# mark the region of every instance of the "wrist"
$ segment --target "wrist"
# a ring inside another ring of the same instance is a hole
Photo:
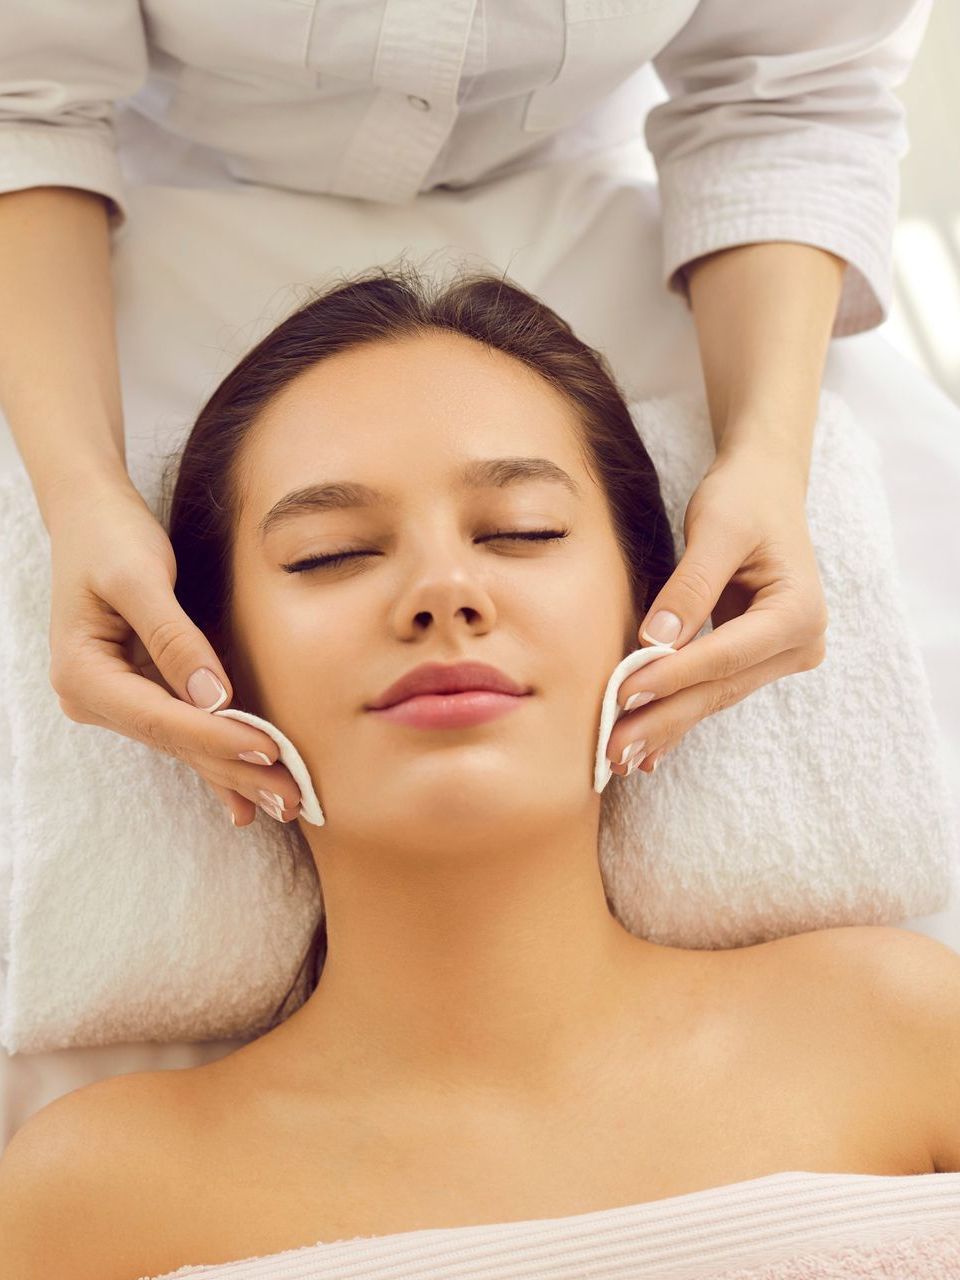
[[[761,476],[764,490],[774,488],[779,495],[793,490],[801,502],[805,502],[809,483],[810,453],[794,447],[786,447],[780,442],[766,438],[762,435],[741,435],[734,433],[720,438],[716,450],[716,466],[748,467]]]
[[[788,424],[782,420],[773,427],[756,419],[740,419],[724,423],[714,431],[717,459],[723,461],[757,460],[774,473],[793,478],[801,485],[805,494],[808,484],[812,450],[813,428]]]
[[[125,467],[124,460],[118,455],[109,455],[95,460],[79,461],[69,468],[62,469],[36,487],[37,504],[48,533],[78,501],[87,507],[96,502],[100,493],[132,490],[133,485]]]

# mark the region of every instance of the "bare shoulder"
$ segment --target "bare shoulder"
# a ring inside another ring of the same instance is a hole
[[[821,990],[843,1007],[853,1001],[911,1021],[919,1028],[927,1018],[943,1020],[945,989],[960,990],[960,953],[930,936],[897,926],[845,926],[812,931],[783,938],[767,945],[773,974],[789,969],[798,974],[805,968]]]
[[[174,1153],[184,1118],[177,1104],[181,1093],[176,1071],[134,1073],[102,1080],[65,1094],[35,1113],[17,1130],[0,1159],[0,1275],[16,1276],[20,1280],[46,1280],[53,1275],[69,1276],[71,1280],[139,1280],[144,1240],[139,1226],[149,1222],[141,1194],[149,1182],[151,1169]]]
[[[917,1102],[919,1122],[926,1127],[928,1149],[937,1172],[960,1171],[960,952],[927,935],[897,926],[850,926],[811,931],[768,943],[764,977],[772,991],[780,990],[783,1000],[804,1001],[800,1015],[814,1014],[833,1031],[836,1044],[846,1037],[862,1051],[874,1050],[876,1069],[887,1072],[898,1087],[896,1096]]]

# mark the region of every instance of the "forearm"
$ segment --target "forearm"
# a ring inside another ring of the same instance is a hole
[[[819,247],[793,242],[766,242],[735,246],[698,259],[687,268],[690,300],[695,322],[713,433],[718,455],[756,448],[798,465],[806,488],[826,352],[842,288],[845,260]]]
[[[66,187],[41,187],[0,194],[0,402],[34,489],[42,516],[49,529],[49,511],[57,496],[81,484],[108,477],[127,481],[107,214],[103,196]]]

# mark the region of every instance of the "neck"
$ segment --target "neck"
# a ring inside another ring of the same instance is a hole
[[[441,856],[392,847],[388,851],[324,843],[318,857],[328,930],[328,953],[318,987],[302,1008],[272,1034],[283,1033],[283,1066],[296,1076],[296,1087],[336,1091],[407,1090],[436,1086],[464,1093],[493,1091],[516,1098],[562,1089],[607,1055],[612,1041],[635,1030],[642,1005],[655,991],[668,949],[634,937],[609,913],[599,869],[596,814],[576,828],[543,833],[537,842],[523,834],[509,847],[474,849],[461,845]]]

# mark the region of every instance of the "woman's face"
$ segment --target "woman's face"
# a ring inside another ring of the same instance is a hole
[[[489,840],[507,827],[513,839],[600,807],[592,778],[602,696],[612,669],[635,644],[636,616],[606,502],[581,460],[572,410],[554,389],[517,360],[457,334],[438,331],[425,336],[366,345],[325,360],[294,379],[259,418],[241,460],[239,521],[234,551],[233,646],[238,703],[276,724],[297,745],[314,782],[330,832],[383,847],[404,845],[424,856],[468,849],[472,832]],[[466,660],[492,664],[531,692],[504,715],[470,727],[429,729],[398,723],[367,708],[391,683],[424,661],[450,664]],[[506,459],[543,459],[570,478],[576,491],[547,474],[500,483],[464,484],[460,474],[469,463]],[[367,486],[383,496],[364,505],[281,505],[290,492],[335,483]],[[342,552],[363,552],[340,563],[293,572],[296,562]],[[515,540],[504,534],[538,530],[567,533],[557,541]]]

